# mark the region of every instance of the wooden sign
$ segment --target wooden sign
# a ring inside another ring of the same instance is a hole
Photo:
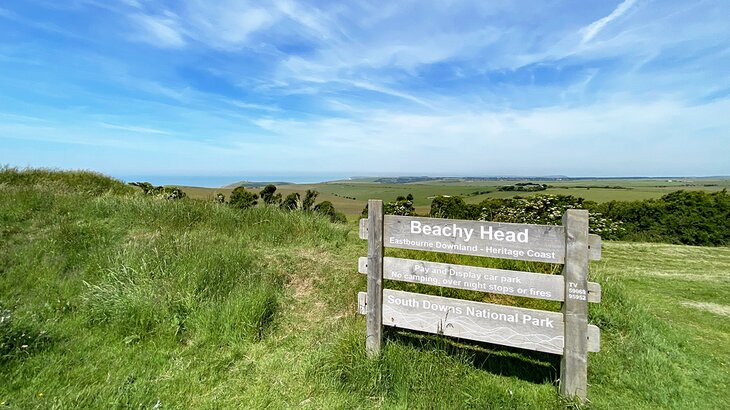
[[[383,325],[400,328],[438,334],[465,339],[497,344],[562,355],[564,347],[564,322],[562,313],[505,306],[496,304],[484,303],[384,289],[382,311]],[[599,330],[594,326],[589,326],[586,342],[589,350],[594,352],[599,350]],[[360,313],[367,311],[367,295],[362,291],[359,295]]]
[[[563,263],[565,255],[565,231],[563,226],[504,223],[463,220],[386,215],[384,218],[383,233],[385,247],[438,252],[530,261],[557,263]],[[590,255],[593,260],[600,260],[600,237],[593,235],[591,239],[594,250]],[[361,239],[367,239],[367,219],[362,219],[360,233]]]
[[[383,279],[492,293],[547,300],[564,301],[565,281],[563,275],[554,275],[449,264],[390,257],[383,257]],[[601,296],[601,288],[599,284],[594,282],[588,282],[586,293],[582,293],[575,289],[571,289],[570,298],[582,299],[592,303],[599,303]],[[358,271],[367,275],[367,258],[361,256],[358,261]]]
[[[600,285],[588,281],[588,263],[601,257],[600,237],[588,234],[588,210],[567,209],[560,226],[502,223],[383,215],[383,205],[381,200],[368,200],[368,218],[360,221],[360,237],[368,240],[368,257],[359,259],[359,271],[367,273],[367,293],[360,293],[358,297],[360,312],[366,315],[366,351],[370,357],[379,355],[382,339],[382,329],[384,325],[552,353],[561,354],[560,394],[586,399],[587,394],[587,369],[588,353],[599,350],[599,328],[588,324],[588,302],[600,302]],[[384,247],[397,248],[564,264],[561,276],[384,257]],[[563,302],[561,312],[543,311],[383,289],[384,279],[559,301]]]

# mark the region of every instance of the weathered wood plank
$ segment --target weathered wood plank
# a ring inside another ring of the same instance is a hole
[[[361,218],[359,222],[359,238],[362,239],[368,239],[368,218]]]
[[[383,264],[383,279],[446,287],[548,300],[563,301],[565,288],[563,276],[488,268],[458,265],[388,257],[384,257]],[[589,302],[599,303],[601,295],[600,285],[590,282],[587,297]],[[358,272],[367,273],[367,258],[361,257],[358,261]]]
[[[367,293],[365,292],[359,292],[358,295],[358,313],[362,315],[366,315],[367,313]]]
[[[601,259],[602,253],[602,240],[600,236],[593,234],[588,234],[589,250],[589,259],[596,261]]]
[[[369,209],[368,220],[368,271],[367,290],[372,302],[367,305],[366,336],[366,348],[367,354],[371,357],[379,355],[382,339],[382,314],[383,280],[383,257],[384,253],[383,238],[383,205],[381,200],[369,200],[368,205]]]
[[[596,282],[588,282],[588,303],[601,303],[601,295],[602,289],[600,284]]]
[[[600,351],[600,328],[592,324],[588,324],[587,329],[588,344],[587,346],[588,352],[596,352]]]
[[[565,262],[562,273],[565,278],[565,292],[567,296],[564,302],[562,311],[565,318],[564,334],[565,338],[565,351],[561,361],[560,390],[561,394],[568,396],[576,396],[584,400],[587,395],[588,325],[587,321],[588,307],[586,295],[588,294],[588,283],[587,278],[589,258],[589,218],[588,211],[584,210],[568,209],[563,217],[563,224],[565,228],[566,242]]]
[[[383,325],[431,333],[442,334],[448,336],[557,354],[564,354],[564,340],[563,314],[559,313],[447,298],[386,289],[383,295]],[[586,343],[592,351],[598,351],[600,340],[598,327],[593,326],[586,338]],[[365,297],[368,306],[366,295],[358,295],[359,299]]]
[[[600,235],[590,234],[589,237],[590,260],[600,260],[602,255],[602,241]],[[367,239],[367,218],[361,218],[359,226],[359,238],[364,240]],[[458,252],[450,252],[443,250],[438,250],[439,252],[452,253],[460,253]],[[530,225],[533,226],[546,226],[551,227],[554,225]],[[386,215],[386,221],[392,216]],[[562,226],[558,226],[559,230],[563,228]],[[446,220],[449,221],[459,221],[461,220]],[[491,256],[489,255],[476,255],[479,256]],[[460,221],[462,222],[472,222],[474,221]],[[385,247],[391,247],[387,243]],[[391,246],[395,248],[399,246]],[[424,249],[427,250],[434,250],[432,249]],[[514,225],[520,225],[519,223]]]
[[[557,225],[541,225],[489,222],[385,215],[385,247],[400,248],[501,258],[558,263],[564,263],[564,227]],[[439,230],[443,233],[443,227],[451,227],[455,225],[460,228],[475,229],[468,241],[458,237],[441,237],[403,233],[404,228],[390,229],[397,225],[409,224],[409,218],[419,222],[428,221],[430,227],[440,226]],[[492,226],[492,238],[497,231],[521,233],[528,229],[529,238],[542,237],[542,242],[539,247],[535,248],[526,243],[514,244],[496,240],[489,241],[489,226]],[[590,260],[601,260],[601,238],[597,235],[590,235]],[[367,239],[367,218],[360,219],[359,235],[360,239]],[[480,226],[484,226],[486,241],[481,240]],[[535,252],[557,252],[553,255],[541,254]],[[520,252],[526,253],[530,251],[531,255],[520,255]],[[396,233],[392,244],[389,240]],[[481,242],[474,249],[475,241]],[[414,239],[417,235],[420,239]],[[539,250],[545,248],[549,250]]]
[[[564,259],[564,231],[563,226],[519,224],[445,219],[386,215],[384,227],[384,246],[388,247],[501,258],[556,263],[562,263]]]

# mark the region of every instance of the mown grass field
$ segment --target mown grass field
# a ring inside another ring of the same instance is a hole
[[[142,196],[121,185],[81,178],[85,185],[71,183],[55,174],[30,178],[8,178],[6,171],[0,178],[0,408],[27,409],[112,408],[209,409],[230,408],[415,408],[558,409],[578,406],[557,396],[559,357],[486,344],[472,344],[406,332],[387,332],[383,355],[379,360],[367,360],[364,351],[365,320],[355,313],[357,292],[365,289],[365,278],[357,272],[357,257],[366,254],[366,243],[357,239],[356,224],[336,225],[313,215],[262,207],[243,211],[205,201],[167,201]],[[603,303],[590,306],[591,322],[602,328],[602,349],[589,358],[589,408],[675,409],[728,407],[730,377],[730,249],[605,242],[603,260],[591,264],[590,279],[603,285]],[[387,250],[386,255],[414,256],[440,261],[552,273],[560,272],[556,265]],[[387,287],[555,310],[557,303],[394,283]]]
[[[489,197],[504,198],[518,195],[527,196],[538,194],[552,194],[571,195],[598,202],[616,201],[630,201],[657,198],[677,190],[694,190],[717,191],[730,188],[730,178],[665,179],[624,179],[549,181],[530,180],[529,182],[544,183],[550,186],[547,190],[535,192],[498,191],[497,186],[529,181],[483,181],[479,182],[440,180],[418,183],[388,184],[375,182],[371,180],[341,181],[313,184],[302,184],[280,185],[277,190],[284,196],[292,192],[304,193],[308,188],[320,192],[319,199],[331,201],[337,210],[344,213],[350,219],[356,219],[362,211],[368,199],[380,199],[393,202],[399,195],[413,194],[415,207],[419,214],[428,214],[433,197],[439,195],[462,196],[467,203],[478,203]],[[212,199],[219,192],[229,197],[232,188],[207,188],[185,187],[184,191],[193,198],[202,199]],[[251,188],[255,193],[261,188]]]

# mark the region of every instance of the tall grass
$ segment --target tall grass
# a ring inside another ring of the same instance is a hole
[[[276,327],[287,278],[268,254],[298,247],[340,247],[345,241],[349,230],[316,217],[266,207],[242,211],[217,204],[189,200],[167,201],[131,194],[122,183],[91,173],[4,169],[0,173],[1,270],[0,307],[2,314],[0,349],[5,374],[13,381],[3,386],[2,394],[27,391],[29,380],[22,375],[42,353],[68,365],[82,353],[118,360],[136,346],[147,348],[151,345],[183,350],[195,346],[234,349],[264,341]],[[90,391],[64,397],[58,402],[62,406],[103,406]],[[36,397],[20,394],[19,407],[37,407]],[[127,394],[102,399],[124,406],[131,403]],[[96,348],[84,347],[91,339],[99,344]],[[78,375],[76,383],[88,376]]]
[[[50,169],[34,168],[20,169],[3,165],[0,169],[0,185],[31,187],[51,187],[58,191],[81,193],[91,195],[99,195],[109,192],[116,194],[127,194],[135,191],[126,185],[121,181],[106,176],[97,172],[80,170],[74,171],[63,171]]]

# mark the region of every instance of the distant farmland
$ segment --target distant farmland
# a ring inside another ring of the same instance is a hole
[[[701,190],[712,192],[730,188],[730,178],[696,178],[618,179],[520,180],[516,179],[503,180],[434,179],[426,181],[399,183],[389,183],[377,182],[375,178],[359,179],[312,184],[297,184],[277,185],[278,191],[284,196],[293,192],[303,193],[310,188],[319,192],[318,201],[331,201],[337,210],[346,214],[349,219],[358,218],[368,199],[380,199],[390,202],[400,195],[406,196],[410,192],[414,197],[414,204],[419,214],[427,214],[433,197],[439,195],[462,196],[467,203],[478,203],[489,197],[500,198],[541,194],[571,195],[598,202],[616,201],[631,201],[658,198],[668,193],[679,190]],[[216,193],[222,193],[228,197],[233,188],[207,188],[185,187],[184,191],[192,198],[212,200]],[[499,186],[512,185],[521,182],[530,182],[549,185],[546,190],[537,192],[499,191]],[[247,188],[257,193],[262,187]]]

